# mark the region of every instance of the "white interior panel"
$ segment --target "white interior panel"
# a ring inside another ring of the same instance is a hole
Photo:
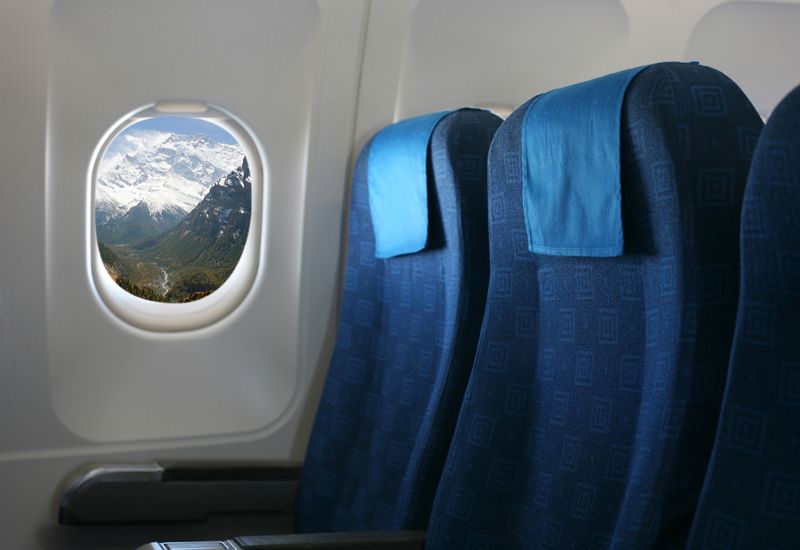
[[[236,8],[216,1],[133,1],[63,0],[55,3],[52,22],[48,124],[47,191],[48,353],[54,409],[65,426],[84,439],[102,442],[214,435],[261,430],[285,414],[297,387],[298,274],[302,215],[300,199],[304,181],[311,94],[317,50],[318,10],[313,0],[236,2]],[[139,330],[116,318],[98,299],[90,273],[91,239],[81,237],[94,213],[86,176],[97,144],[119,117],[147,103],[175,99],[198,99],[227,108],[249,126],[264,158],[264,223],[253,226],[253,234],[265,243],[252,292],[232,314],[206,329],[171,334]]]
[[[298,356],[300,348],[321,356],[324,331],[316,331],[301,345],[301,278],[306,184],[310,126],[325,127],[325,114],[315,112],[315,79],[325,74],[318,68],[319,13],[315,1],[189,2],[64,2],[57,2],[53,13],[49,102],[47,208],[48,314],[48,358],[53,406],[61,422],[80,437],[97,443],[234,434],[262,435],[277,426],[297,402],[300,380],[316,363],[303,373]],[[197,331],[168,334],[139,330],[119,320],[99,302],[86,269],[89,245],[76,235],[91,213],[87,199],[86,173],[91,152],[105,132],[123,114],[151,101],[188,97],[223,106],[238,116],[251,131],[264,156],[266,185],[261,260],[253,289],[236,311],[216,324]],[[331,303],[336,271],[330,268],[316,281]],[[335,212],[334,248],[338,250],[341,198]],[[341,196],[344,174],[340,173],[335,186]],[[329,322],[318,310],[314,316]]]
[[[789,91],[800,83],[800,65],[797,60],[800,49],[800,4],[792,3],[749,1],[731,1],[718,6],[706,14],[696,25],[689,40],[686,56],[715,67],[730,76],[744,91],[765,118]]]
[[[397,119],[433,110],[470,105],[493,104],[516,106],[536,93],[574,82],[576,75],[598,76],[617,64],[627,42],[628,24],[625,11],[617,0],[506,0],[487,2],[483,0],[422,0],[415,9],[406,35],[396,111]]]

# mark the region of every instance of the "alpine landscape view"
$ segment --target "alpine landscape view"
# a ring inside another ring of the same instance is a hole
[[[228,132],[210,122],[182,117],[161,117],[134,124],[114,139],[100,163],[95,190],[95,222],[99,251],[106,270],[119,286],[135,296],[152,301],[176,303],[193,301],[209,295],[229,277],[241,255],[249,232],[251,203],[251,174],[242,147]]]

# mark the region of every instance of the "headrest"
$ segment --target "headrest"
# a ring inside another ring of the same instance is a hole
[[[606,257],[621,256],[624,248],[621,206],[621,115],[624,97],[629,84],[646,66],[642,66],[551,91],[535,98],[526,109],[522,129],[523,208],[530,252],[547,255]]]
[[[443,111],[405,120],[386,127],[374,136],[369,147],[368,156],[367,182],[370,211],[375,237],[375,256],[382,259],[417,252],[425,248],[428,236],[427,163],[429,143],[436,125],[453,111]]]

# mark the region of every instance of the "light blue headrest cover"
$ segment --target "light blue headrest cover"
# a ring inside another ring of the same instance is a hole
[[[434,129],[441,120],[454,111],[443,111],[402,121],[386,127],[373,138],[368,153],[367,181],[370,211],[375,237],[375,256],[382,259],[417,252],[425,248],[428,235],[427,166],[428,145]]]
[[[551,91],[534,99],[525,113],[522,128],[523,206],[530,252],[548,255],[609,257],[622,255],[624,246],[621,207],[621,113],[625,93],[632,79],[648,66],[642,66]]]

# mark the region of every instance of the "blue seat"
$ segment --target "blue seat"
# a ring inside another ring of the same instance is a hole
[[[739,212],[752,149],[763,124],[755,110],[734,82],[713,69],[693,64],[663,63],[644,69],[630,82],[621,105],[621,210],[624,233],[624,255],[609,258],[539,255],[529,251],[523,207],[523,124],[534,99],[517,109],[503,124],[492,142],[489,160],[490,281],[483,327],[473,369],[432,512],[426,549],[619,548],[630,549],[685,543],[713,440],[734,325],[737,293]]]
[[[786,549],[800,547],[800,90],[799,86],[783,100],[770,117],[756,148],[744,200],[741,234],[741,283],[738,316],[721,417],[712,456],[691,534],[690,549],[738,549],[753,548]]]
[[[462,110],[443,116],[423,146],[422,171],[427,153],[428,235],[424,251],[381,259],[377,258],[368,182],[375,138],[362,150],[356,165],[352,190],[343,302],[334,352],[309,444],[296,505],[296,531],[302,532],[405,529],[425,527],[472,364],[484,309],[488,279],[488,256],[486,198],[486,163],[489,145],[502,120],[486,111]]]

